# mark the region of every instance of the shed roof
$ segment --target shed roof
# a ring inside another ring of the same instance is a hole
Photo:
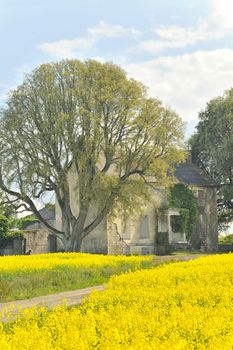
[[[43,207],[43,208],[39,210],[39,212],[43,219],[47,221],[52,226],[54,226],[55,218],[55,211],[46,207]],[[35,230],[39,229],[44,228],[44,226],[40,221],[33,223],[29,225],[24,229],[26,230]],[[33,214],[33,215],[35,218],[37,217]]]
[[[39,210],[40,215],[42,216],[44,220],[55,220],[55,211],[49,208],[45,207],[43,207],[43,208]]]

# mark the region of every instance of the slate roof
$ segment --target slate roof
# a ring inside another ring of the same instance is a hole
[[[41,209],[40,208],[39,212],[45,221],[46,220],[55,220],[55,211],[50,209],[46,207],[45,207]]]
[[[181,164],[176,167],[175,176],[180,182],[189,185],[194,185],[204,187],[217,187],[217,185],[215,181],[203,170],[189,160],[187,160],[187,161]]]

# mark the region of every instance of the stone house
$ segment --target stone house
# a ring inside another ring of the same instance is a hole
[[[168,238],[168,244],[182,248],[186,248],[188,244],[185,233],[181,233],[176,229],[174,223],[180,214],[180,208],[164,209],[167,200],[167,196],[165,188],[155,187],[152,194],[152,198],[150,202],[145,204],[141,211],[137,213],[133,216],[125,220],[121,217],[114,218],[108,217],[103,220],[88,236],[84,238],[81,249],[83,252],[109,254],[152,254],[160,252],[161,246],[159,239],[164,233]],[[216,190],[216,184],[208,175],[189,159],[184,163],[180,164],[176,169],[175,176],[178,181],[188,186],[193,192],[197,199],[199,215],[195,229],[191,236],[191,244],[193,248],[200,249],[217,250],[218,244],[217,221]],[[78,216],[78,210],[76,188],[76,182],[77,178],[74,172],[69,173],[70,181],[72,212]],[[58,203],[56,203],[56,227],[61,230],[61,215]]]

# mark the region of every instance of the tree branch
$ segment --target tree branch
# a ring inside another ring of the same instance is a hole
[[[27,195],[19,193],[19,192],[12,190],[5,186],[4,182],[3,182],[1,166],[0,169],[0,188],[7,193],[12,196],[17,198],[23,202],[27,203],[28,204],[30,209],[35,215],[39,220],[41,222],[46,226],[49,230],[58,235],[64,234],[64,232],[58,230],[49,224],[48,223],[41,215],[33,202]]]

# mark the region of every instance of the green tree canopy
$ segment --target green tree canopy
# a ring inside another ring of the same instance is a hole
[[[218,97],[212,100],[207,104],[206,109],[199,113],[199,121],[196,132],[192,137],[190,141],[195,158],[201,167],[205,169],[216,182],[219,186],[218,197],[219,223],[229,223],[233,218],[233,89],[230,90],[225,92],[224,96]]]
[[[83,238],[87,235],[117,206],[133,207],[149,194],[146,189],[147,176],[153,175],[158,184],[166,184],[172,175],[173,166],[185,157],[182,150],[183,128],[181,120],[176,113],[162,106],[161,101],[148,97],[146,89],[142,84],[132,79],[128,79],[124,71],[119,67],[110,63],[103,64],[92,60],[84,62],[76,60],[66,60],[58,63],[44,64],[32,72],[17,89],[11,93],[7,106],[2,114],[0,129],[1,143],[0,159],[1,163],[0,186],[12,201],[18,200],[20,205],[32,211],[63,243],[67,251],[79,251]],[[62,217],[62,229],[55,229],[45,222],[36,208],[34,200],[46,195],[50,191],[55,192]],[[76,174],[78,215],[74,214],[70,201],[71,191],[69,177],[71,170]],[[89,215],[94,206],[96,215]]]

